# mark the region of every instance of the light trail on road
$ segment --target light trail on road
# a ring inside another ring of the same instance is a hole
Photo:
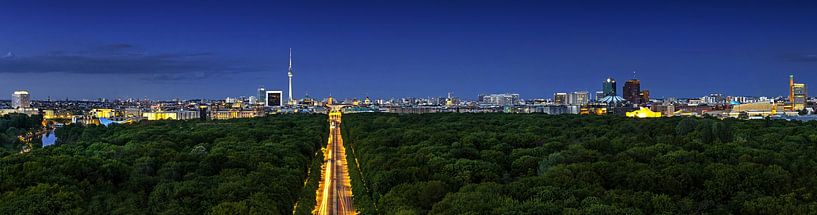
[[[341,114],[339,110],[334,109],[329,113],[330,133],[327,146],[325,151],[322,175],[323,179],[319,185],[316,196],[317,204],[313,213],[322,215],[329,214],[333,215],[346,214],[357,214],[352,204],[352,197],[351,184],[346,159],[346,155],[340,130]]]

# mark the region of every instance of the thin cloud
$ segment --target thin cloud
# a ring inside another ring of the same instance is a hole
[[[793,54],[791,55],[784,56],[787,61],[794,62],[817,62],[817,54]]]
[[[220,58],[209,52],[195,53],[170,53],[150,54],[143,49],[134,45],[121,43],[95,47],[79,51],[56,51],[36,56],[17,56],[0,60],[0,73],[32,73],[36,74],[49,73],[92,74],[138,75],[145,80],[179,80],[208,78],[218,74],[228,73],[232,74],[257,70]]]

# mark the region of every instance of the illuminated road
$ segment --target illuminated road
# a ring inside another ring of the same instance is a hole
[[[324,160],[322,176],[322,180],[317,191],[317,205],[313,214],[330,214],[334,215],[341,214],[356,214],[355,210],[352,204],[352,196],[351,185],[346,160],[346,156],[340,129],[341,117],[340,111],[334,110],[330,114],[329,120],[330,126],[330,133],[327,148],[324,154]]]

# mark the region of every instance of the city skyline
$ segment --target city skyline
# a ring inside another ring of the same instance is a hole
[[[456,98],[470,100],[480,100],[482,96],[489,95],[509,95],[513,94],[524,100],[531,100],[544,99],[554,101],[558,101],[557,94],[583,93],[587,95],[589,100],[598,101],[607,96],[619,97],[632,103],[645,103],[650,99],[696,99],[716,94],[729,97],[764,98],[782,98],[781,101],[785,100],[793,101],[795,88],[805,96],[807,89],[805,83],[794,83],[794,75],[789,75],[789,89],[787,94],[781,95],[749,95],[731,94],[713,91],[702,95],[685,97],[674,96],[652,97],[649,89],[640,88],[640,80],[634,77],[626,80],[625,85],[620,87],[616,89],[616,79],[609,77],[603,80],[600,89],[580,90],[571,90],[555,91],[550,95],[522,96],[517,93],[505,91],[487,92],[482,92],[476,95],[454,96],[455,92],[447,92],[446,95],[389,97],[371,97],[367,95],[340,97],[334,97],[340,99],[383,99],[388,100],[412,98],[418,99],[445,98]],[[174,97],[174,98],[125,97],[67,98],[62,99],[49,96],[45,99],[41,98],[31,100],[50,100],[57,101],[61,100],[88,101],[104,99],[105,100],[136,100],[177,101],[202,100],[247,99],[251,101],[255,100],[264,103],[268,93],[276,93],[282,104],[292,105],[296,102],[306,99],[314,99],[318,101],[326,101],[332,94],[325,96],[306,95],[300,98],[291,96],[292,85],[291,76],[289,78],[289,92],[285,95],[282,89],[275,88],[267,89],[262,86],[256,89],[259,94],[253,95],[234,95],[218,98],[205,97],[189,98]],[[635,88],[631,89],[634,99],[627,99],[628,86],[631,82],[635,84]],[[29,91],[25,89],[16,89],[12,97],[16,96],[20,92],[24,92],[29,97]],[[800,100],[805,100],[817,97],[801,96]],[[283,102],[283,96],[287,96],[287,102]],[[287,74],[291,74],[292,66]]]
[[[524,1],[507,4],[500,2],[418,2],[398,3],[352,2],[347,4],[327,3],[319,6],[296,3],[212,3],[193,3],[129,2],[110,3],[84,1],[68,3],[60,2],[41,10],[43,2],[8,3],[0,11],[8,34],[0,35],[0,52],[7,53],[0,60],[0,93],[0,99],[8,100],[14,90],[29,90],[33,99],[92,99],[96,98],[209,99],[255,95],[259,85],[271,90],[287,90],[287,49],[295,50],[298,77],[293,79],[294,98],[332,96],[343,98],[370,96],[374,98],[443,96],[450,91],[459,97],[472,98],[481,93],[518,93],[524,98],[551,98],[554,92],[602,91],[600,82],[610,76],[619,81],[619,89],[635,70],[642,89],[648,89],[652,97],[698,97],[714,92],[732,95],[757,96],[787,96],[785,80],[792,73],[800,83],[813,83],[817,76],[817,32],[810,21],[817,19],[816,3],[805,1],[753,1],[740,4],[701,1],[680,3],[635,2],[622,3],[590,2],[578,3],[550,3]],[[161,5],[159,12],[150,10]]]

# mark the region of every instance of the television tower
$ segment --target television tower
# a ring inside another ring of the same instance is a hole
[[[289,50],[289,64],[288,77],[289,81],[288,98],[289,99],[288,102],[290,104],[294,104],[294,102],[292,94],[292,79],[293,75],[292,68],[292,56],[291,47]]]

